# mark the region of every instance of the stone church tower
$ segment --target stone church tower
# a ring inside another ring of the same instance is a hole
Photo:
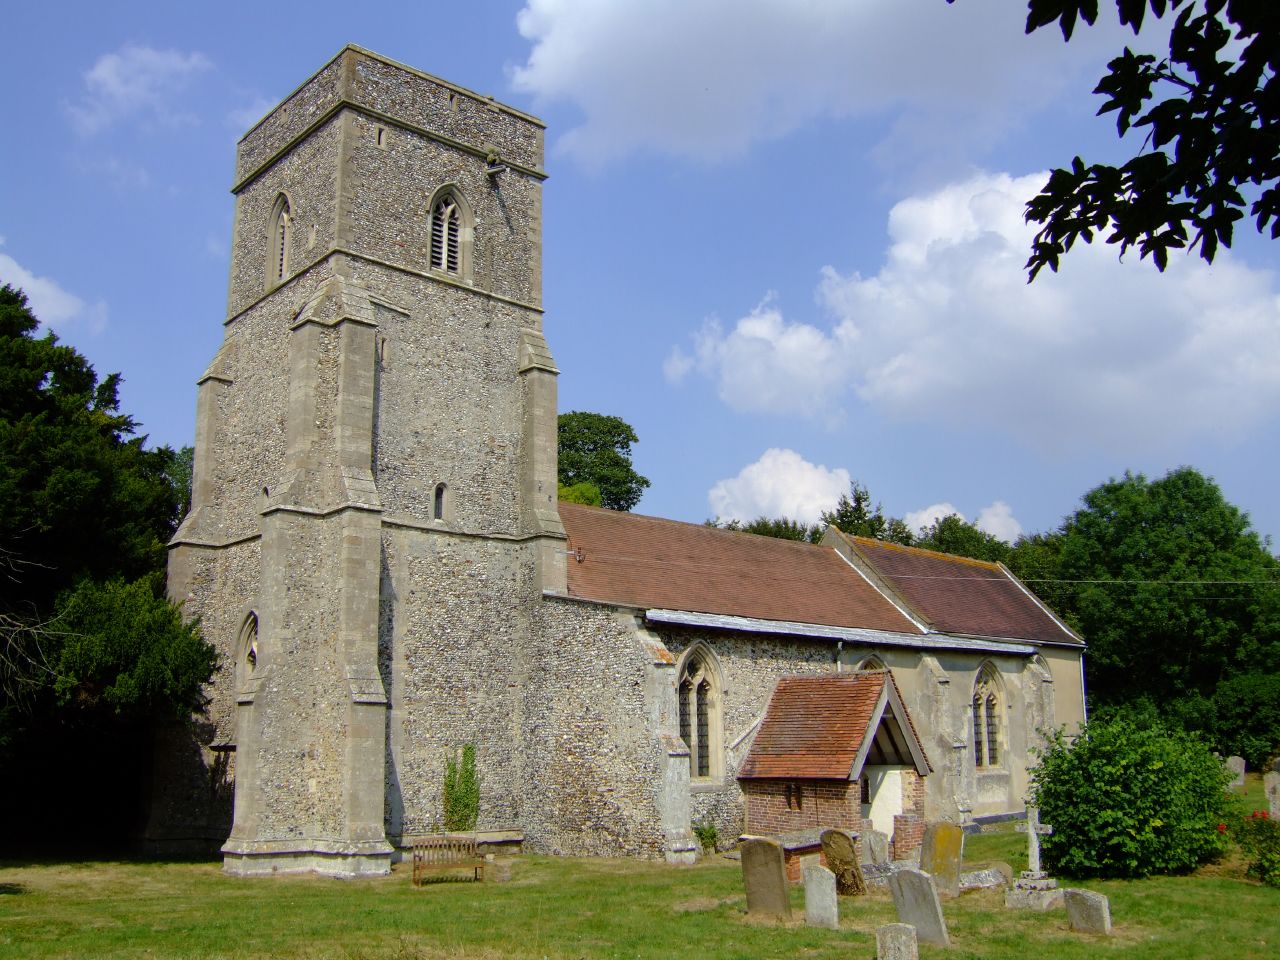
[[[556,370],[543,336],[541,310],[542,124],[520,112],[351,45],[247,133],[238,146],[230,291],[224,343],[199,385],[193,506],[171,549],[170,590],[223,653],[202,765],[234,781],[234,818],[224,852],[227,871],[248,874],[307,868],[342,875],[386,872],[393,849],[387,835],[425,829],[443,755],[464,742],[477,743],[495,767],[517,772],[511,781],[485,784],[488,818],[517,820],[519,701],[528,602],[564,589],[564,535],[556,505]],[[217,805],[217,782],[209,796],[170,797],[169,808]],[[164,835],[165,802],[153,814],[152,837]]]

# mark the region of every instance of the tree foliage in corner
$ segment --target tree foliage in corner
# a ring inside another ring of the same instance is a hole
[[[97,772],[116,777],[120,788],[98,799],[90,816],[81,802],[73,815],[109,830],[136,813],[136,792],[145,782],[143,764],[146,726],[186,718],[203,704],[203,689],[214,669],[216,652],[163,596],[165,545],[176,525],[188,487],[183,459],[168,448],[147,449],[133,419],[118,410],[118,374],[99,379],[85,358],[50,333],[37,337],[38,325],[22,292],[0,286],[0,563],[5,575],[0,578],[0,753],[14,782],[43,783],[41,791],[10,791],[0,796],[0,829],[31,834],[32,817],[54,822],[72,813],[57,806],[62,797],[79,797]]]
[[[1077,239],[1089,243],[1097,236],[1119,246],[1121,254],[1134,245],[1163,271],[1170,250],[1199,247],[1200,256],[1211,263],[1219,247],[1230,247],[1235,225],[1248,212],[1260,233],[1270,225],[1271,239],[1280,238],[1280,16],[1275,0],[1115,0],[1121,23],[1139,34],[1149,11],[1157,19],[1174,14],[1167,58],[1125,51],[1112,60],[1094,92],[1105,98],[1098,115],[1115,112],[1120,137],[1134,130],[1144,137],[1142,151],[1119,167],[1074,159],[1069,168],[1055,169],[1041,193],[1027,204],[1027,220],[1041,225],[1026,266],[1032,281],[1045,265],[1054,271]],[[1029,0],[1026,32],[1057,23],[1068,41],[1079,21],[1092,25],[1098,16],[1099,0]]]
[[[632,427],[619,417],[587,412],[569,412],[558,417],[558,483],[568,489],[582,483],[590,483],[599,491],[602,506],[614,510],[629,511],[639,502],[650,481],[633,469],[631,447],[639,440]]]

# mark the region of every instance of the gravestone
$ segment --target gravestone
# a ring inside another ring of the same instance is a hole
[[[1243,758],[1238,756],[1230,756],[1225,762],[1226,768],[1234,774],[1234,778],[1229,785],[1231,788],[1244,787],[1245,779],[1246,764]]]
[[[861,862],[865,864],[883,865],[889,863],[889,835],[883,832],[874,830],[868,830],[861,833],[862,847],[862,855]]]
[[[1272,819],[1280,819],[1280,772],[1273,770],[1267,772],[1264,776],[1264,791],[1269,804],[1269,814]]]
[[[864,895],[868,890],[858,860],[854,834],[840,829],[826,829],[821,834],[822,851],[828,867],[835,875],[838,894],[846,896]]]
[[[918,960],[918,949],[916,931],[913,926],[903,923],[894,923],[878,927],[876,932],[877,960]]]
[[[1027,823],[1016,824],[1016,830],[1028,834],[1028,870],[1023,872],[1006,895],[1006,907],[1046,910],[1062,905],[1062,892],[1057,885],[1057,881],[1051,878],[1041,869],[1040,846],[1040,836],[1052,834],[1052,826],[1039,824],[1039,809],[1033,805],[1027,805]]]
[[[741,862],[747,901],[747,910],[750,915],[787,919],[791,917],[788,882],[785,874],[784,853],[781,845],[770,839],[749,839],[742,844]]]
[[[926,827],[921,852],[920,869],[931,875],[940,894],[955,898],[960,892],[960,877],[963,854],[964,836],[963,830],[956,824],[944,821],[930,824]]]
[[[808,925],[835,929],[839,928],[836,874],[819,863],[806,864],[803,870],[803,877],[805,893],[805,918]]]
[[[1111,935],[1111,926],[1109,899],[1104,895],[1083,889],[1066,889],[1063,893],[1070,929],[1075,932],[1102,935]]]
[[[899,921],[914,927],[919,940],[946,947],[950,944],[937,890],[931,876],[925,872],[908,868],[894,872],[890,878],[889,883]]]

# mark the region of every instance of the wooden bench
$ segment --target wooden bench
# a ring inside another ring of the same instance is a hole
[[[478,852],[476,838],[450,835],[424,837],[413,843],[413,874],[412,881],[415,886],[421,886],[431,877],[441,880],[450,879],[448,875],[460,870],[472,870],[472,880],[479,881],[483,879],[485,860]]]

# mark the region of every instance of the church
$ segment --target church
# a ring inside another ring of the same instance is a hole
[[[930,819],[965,821],[1022,810],[1032,754],[1044,731],[1084,721],[1083,642],[1002,566],[828,532],[817,546],[557,502],[557,369],[544,332],[540,279],[544,125],[525,113],[355,46],[346,47],[249,131],[237,146],[230,288],[223,343],[198,384],[192,507],[170,545],[169,592],[222,654],[205,716],[159,740],[148,842],[155,851],[218,845],[229,874],[311,871],[340,876],[381,875],[415,838],[439,829],[445,757],[474,744],[480,781],[479,837],[558,854],[694,859],[694,825],[714,824],[720,837],[805,827],[830,819],[887,834],[904,853]]]

